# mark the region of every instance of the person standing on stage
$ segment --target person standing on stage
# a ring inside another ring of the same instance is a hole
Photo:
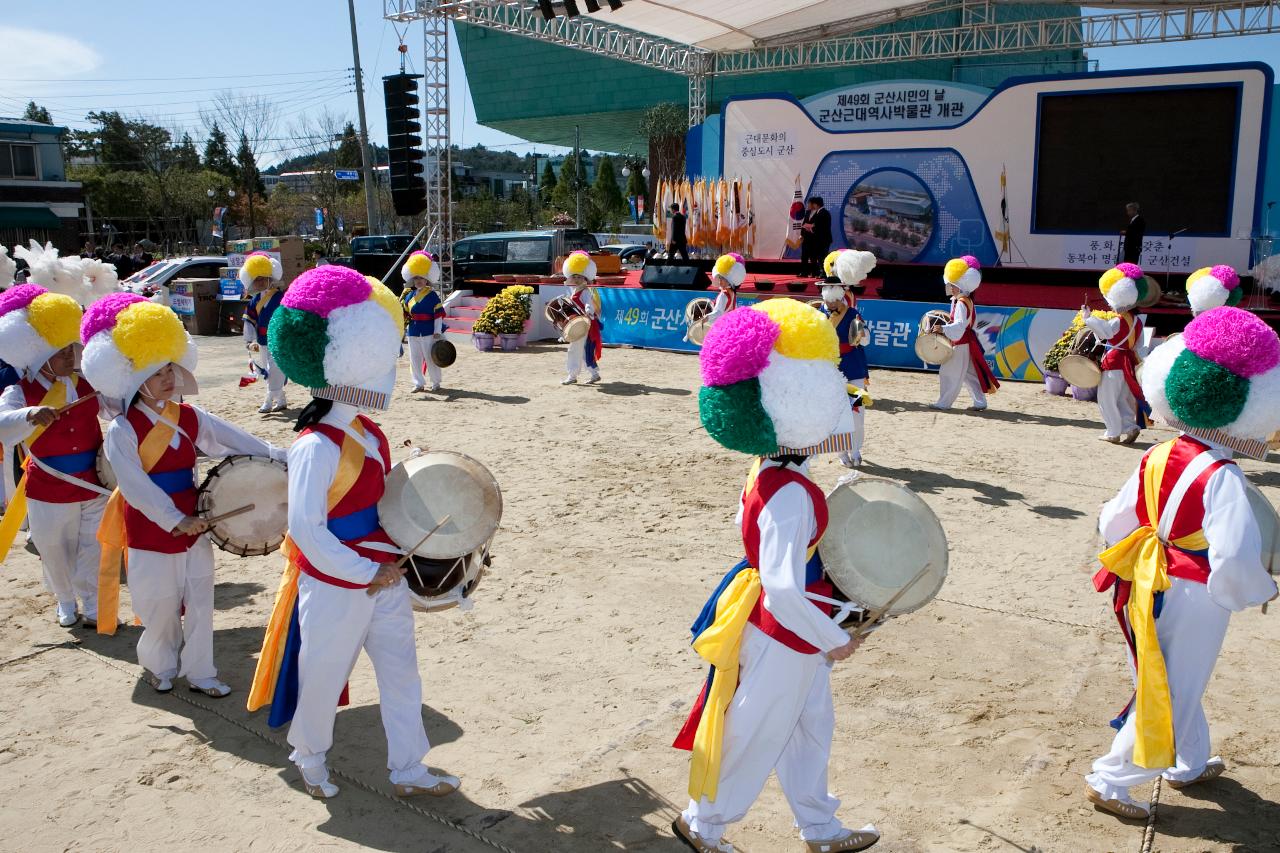
[[[932,407],[941,410],[949,409],[957,398],[961,390],[967,388],[972,400],[970,411],[984,411],[988,405],[986,395],[998,391],[999,383],[986,360],[984,348],[976,332],[976,310],[972,296],[981,283],[981,266],[975,257],[967,256],[947,261],[943,277],[947,295],[951,298],[950,321],[937,327],[955,346],[955,354],[939,368],[940,397]]]
[[[1266,603],[1277,596],[1277,587],[1261,561],[1262,541],[1243,471],[1232,461],[1233,449],[1261,459],[1267,452],[1266,438],[1280,428],[1280,338],[1260,319],[1235,307],[1219,307],[1193,318],[1180,338],[1170,339],[1150,354],[1144,365],[1141,387],[1161,418],[1182,431],[1178,437],[1151,448],[1120,491],[1101,511],[1098,528],[1108,546],[1093,582],[1098,591],[1112,590],[1114,608],[1137,680],[1134,697],[1112,726],[1118,729],[1109,752],[1094,762],[1086,780],[1085,797],[1097,808],[1126,819],[1145,820],[1151,815],[1148,803],[1133,800],[1130,791],[1161,776],[1175,789],[1213,780],[1226,772],[1225,762],[1214,754],[1202,699],[1222,647],[1231,614]]]
[[[1085,324],[1106,347],[1101,365],[1102,375],[1097,397],[1105,428],[1100,440],[1116,443],[1133,444],[1143,428],[1151,425],[1150,410],[1137,379],[1136,371],[1139,361],[1137,349],[1142,337],[1142,322],[1133,311],[1138,301],[1138,282],[1143,276],[1142,270],[1134,264],[1124,263],[1103,274],[1099,281],[1099,287],[1109,305],[1117,316],[1109,320],[1094,316],[1087,305],[1082,307],[1081,314]]]
[[[97,534],[102,551],[98,581],[99,605],[98,633],[113,634],[117,626],[121,558],[125,556],[133,608],[144,626],[136,650],[146,681],[158,692],[169,692],[177,676],[185,677],[191,691],[224,698],[231,688],[217,677],[213,654],[214,558],[206,521],[197,514],[196,464],[199,453],[212,457],[251,455],[283,461],[286,452],[205,411],[181,401],[183,395],[195,393],[196,347],[171,309],[130,293],[115,293],[96,302],[85,312],[81,327],[84,374],[107,402],[121,412],[107,427],[104,450],[119,485],[108,502]]]
[[[675,257],[677,253],[685,260],[689,259],[686,230],[687,216],[682,212],[679,203],[671,203],[667,229],[667,256],[669,260]]]
[[[1121,230],[1122,240],[1123,263],[1139,264],[1144,242],[1146,227],[1146,223],[1140,212],[1140,206],[1136,201],[1126,204],[1126,226]]]
[[[832,588],[815,553],[828,521],[824,492],[809,479],[807,451],[825,452],[847,444],[852,423],[845,380],[836,366],[839,350],[834,328],[821,313],[797,299],[773,299],[726,314],[708,332],[701,353],[700,417],[709,435],[725,448],[758,457],[740,501],[738,520],[745,557],[724,577],[693,626],[693,648],[712,668],[700,696],[673,746],[691,751],[688,806],[672,825],[677,838],[696,853],[720,853],[734,849],[723,837],[728,825],[742,820],[775,770],[802,838],[812,853],[863,850],[880,840],[875,826],[847,829],[836,815],[841,802],[828,791],[828,766],[835,723],[830,684],[833,662],[846,659],[861,644],[830,618],[830,607],[807,597],[808,593],[830,597]]]
[[[424,365],[430,381],[430,390],[435,393],[441,389],[442,369],[431,359],[431,345],[443,335],[445,311],[441,298],[434,288],[439,284],[441,275],[439,265],[431,255],[424,251],[414,251],[402,267],[401,274],[405,287],[400,299],[407,321],[407,336],[414,393],[426,391]]]
[[[255,252],[248,255],[238,274],[248,300],[243,317],[243,334],[254,370],[266,380],[266,397],[258,413],[283,412],[287,407],[286,390],[287,378],[275,366],[267,346],[267,335],[271,317],[280,305],[283,291],[278,285],[284,275],[280,262],[264,252]]]
[[[9,552],[24,515],[29,519],[30,537],[39,552],[46,588],[56,597],[56,619],[60,627],[74,627],[82,618],[84,628],[95,628],[98,615],[97,587],[100,550],[95,536],[108,499],[95,469],[103,439],[99,418],[103,401],[93,398],[95,389],[75,370],[82,310],[74,298],[32,284],[12,286],[0,298],[0,357],[20,371],[20,377],[0,394],[0,439],[6,453],[22,442],[29,453],[21,482],[0,524],[0,557]]]
[[[592,384],[600,382],[599,359],[602,354],[602,326],[599,317],[599,306],[590,285],[596,278],[596,266],[589,254],[581,250],[576,250],[567,256],[562,267],[566,285],[570,288],[570,298],[582,314],[590,319],[590,330],[588,335],[575,341],[569,342],[567,350],[567,376],[560,384],[568,385],[575,384],[584,364],[589,373],[587,383]]]
[[[801,275],[821,276],[823,259],[827,256],[832,241],[831,220],[830,212],[825,208],[823,197],[814,196],[807,199],[807,207],[801,227]]]
[[[269,330],[272,356],[292,380],[312,390],[313,400],[302,412],[295,428],[301,433],[288,452],[288,534],[283,549],[286,565],[269,621],[248,702],[250,712],[270,704],[269,726],[290,725],[287,739],[308,794],[319,799],[335,797],[340,789],[330,781],[327,765],[338,704],[345,704],[346,683],[362,648],[369,656],[377,679],[383,728],[387,736],[390,780],[397,796],[443,796],[459,788],[458,778],[429,770],[422,762],[431,747],[422,720],[422,684],[418,664],[409,589],[396,562],[401,551],[380,526],[377,509],[391,465],[388,441],[378,425],[361,411],[380,411],[389,408],[404,325],[403,311],[394,294],[378,281],[332,264],[305,272],[292,284]]]

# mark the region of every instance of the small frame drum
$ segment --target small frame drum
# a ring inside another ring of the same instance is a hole
[[[254,510],[217,521],[208,532],[210,539],[222,550],[244,557],[270,554],[281,547],[287,527],[288,474],[285,464],[263,457],[231,456],[214,466],[201,484],[197,500],[197,514],[208,517],[217,516],[253,504]]]
[[[914,347],[916,355],[923,363],[940,366],[950,360],[954,353],[954,344],[943,334],[935,330],[938,325],[950,322],[950,316],[947,312],[935,309],[927,312],[921,318]]]
[[[429,356],[433,364],[441,368],[445,368],[449,367],[455,363],[457,356],[457,352],[454,344],[442,338],[433,342],[430,348]]]
[[[114,490],[117,486],[117,482],[105,452],[105,447],[100,447],[98,453],[96,463],[96,470],[99,481],[107,490]]]
[[[710,329],[710,324],[706,319],[714,309],[714,302],[707,297],[699,297],[692,300],[686,305],[685,318],[689,340],[696,345],[701,345]]]
[[[1077,333],[1071,347],[1071,352],[1062,358],[1059,365],[1059,372],[1064,379],[1072,385],[1084,389],[1099,387],[1102,375],[1101,363],[1105,348],[1090,329],[1084,328]]]
[[[569,296],[559,296],[547,303],[544,312],[545,318],[560,331],[562,338],[570,343],[586,337],[590,329],[590,321]]]
[[[849,333],[849,339],[847,343],[853,346],[864,346],[870,342],[870,335],[869,330],[864,320],[859,316],[855,316],[850,324]]]
[[[1162,291],[1160,285],[1153,276],[1145,275],[1143,278],[1147,287],[1147,292],[1146,297],[1138,301],[1137,307],[1142,308],[1151,308],[1158,304],[1162,298]]]

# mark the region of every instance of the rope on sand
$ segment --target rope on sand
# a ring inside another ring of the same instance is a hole
[[[74,648],[78,645],[78,641],[70,640],[60,643],[49,645],[26,654],[15,657],[4,661],[0,661],[0,668],[4,668],[17,663],[36,657],[53,650],[66,649]]]
[[[1156,816],[1159,797],[1162,789],[1162,777],[1158,776],[1153,785],[1149,809],[1149,814],[1144,832],[1142,845],[1139,853],[1151,853],[1155,835]]]
[[[330,766],[331,774],[360,789],[407,809],[502,853],[518,853],[503,844],[441,815],[428,811],[415,803],[392,795],[338,769]],[[289,751],[289,746],[279,739],[258,730],[202,702],[174,690],[167,695],[187,704],[201,709],[246,732],[284,751]],[[136,672],[84,646],[78,642],[70,642],[49,648],[65,648],[79,650],[107,666],[125,673],[134,679]]]

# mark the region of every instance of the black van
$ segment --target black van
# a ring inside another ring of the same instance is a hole
[[[490,279],[499,274],[538,275],[550,275],[560,272],[551,268],[555,258],[576,250],[599,251],[599,245],[594,234],[583,229],[548,229],[544,230],[502,232],[477,235],[458,241],[453,247],[453,277],[456,287],[468,280]]]

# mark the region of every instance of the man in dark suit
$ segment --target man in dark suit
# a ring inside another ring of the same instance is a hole
[[[1140,205],[1136,202],[1132,202],[1126,205],[1127,224],[1121,232],[1123,239],[1122,249],[1124,262],[1138,264],[1142,250],[1146,227],[1145,219],[1140,215]]]
[[[825,209],[822,197],[815,196],[808,198],[807,208],[801,228],[801,275],[822,276],[821,265],[827,254],[832,241],[831,222],[830,212]]]
[[[687,217],[682,213],[679,203],[673,203],[670,207],[670,212],[668,218],[667,255],[668,259],[674,259],[678,253],[686,262],[689,258],[687,243],[686,224]]]

